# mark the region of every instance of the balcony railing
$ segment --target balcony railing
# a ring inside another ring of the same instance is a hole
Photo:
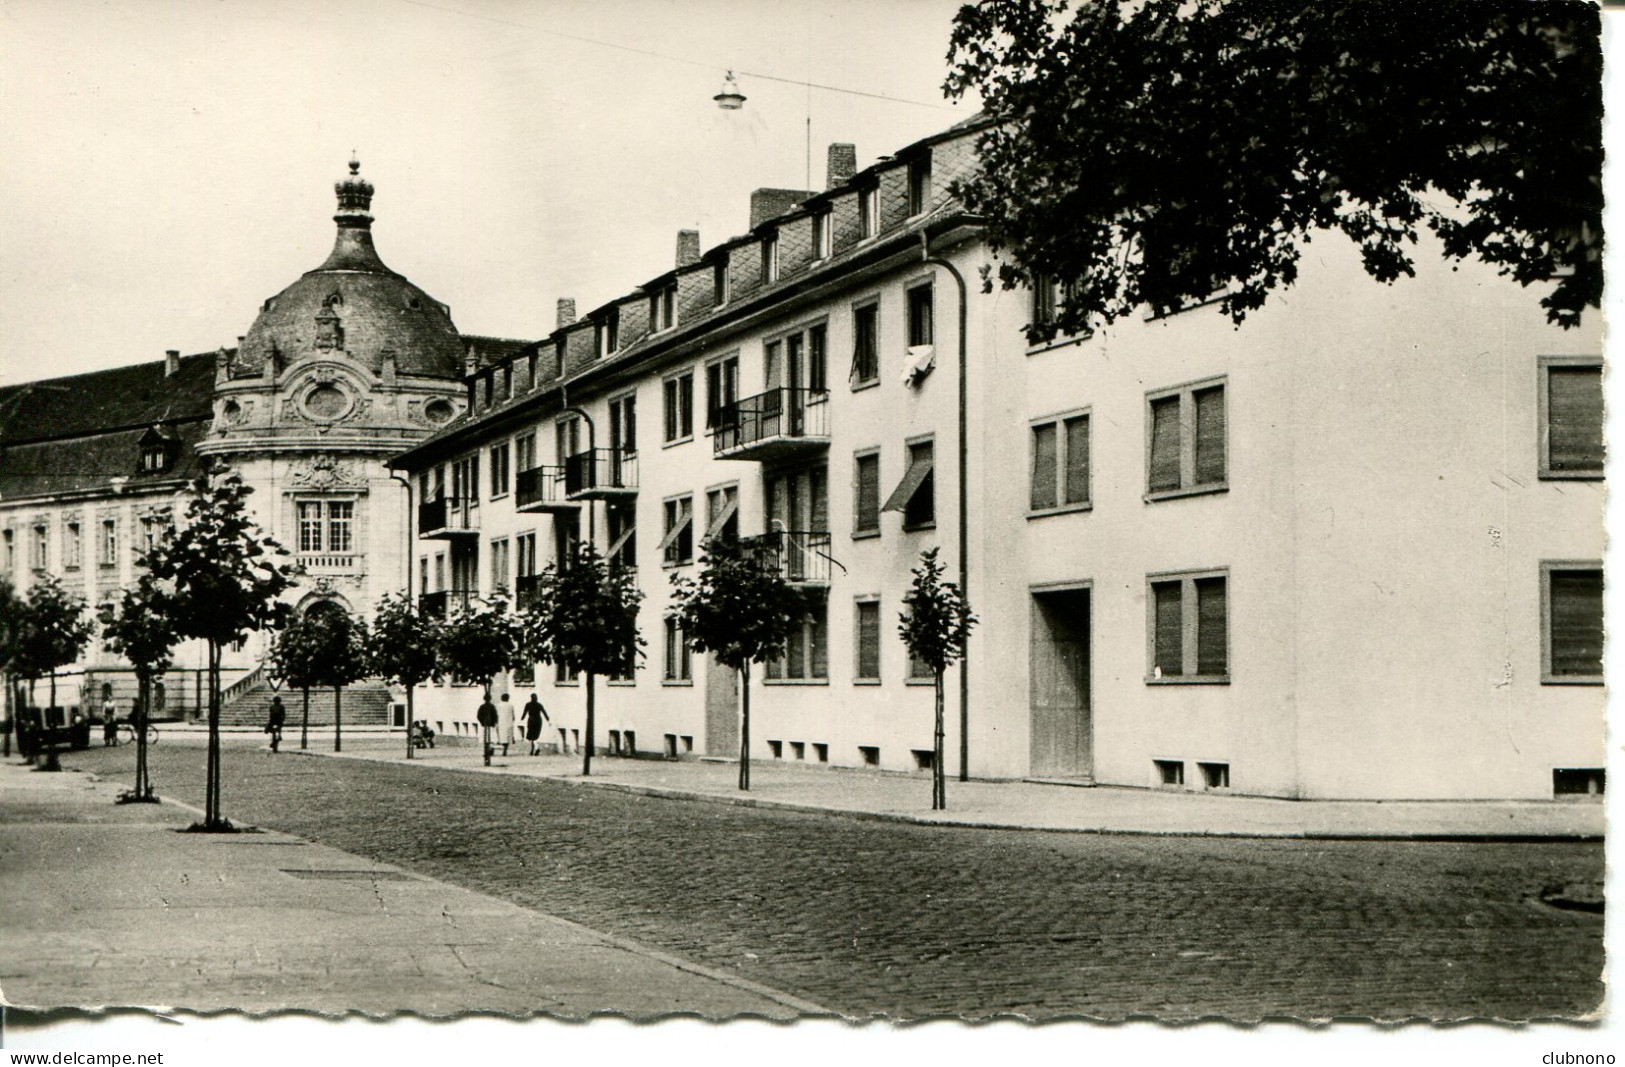
[[[829,393],[825,390],[778,387],[721,407],[716,425],[712,430],[714,454],[719,458],[769,460],[829,447]]]
[[[426,613],[437,618],[448,618],[454,611],[468,607],[476,595],[474,590],[443,590],[437,592],[425,593],[420,596],[420,607]]]
[[[831,555],[832,537],[828,531],[775,531],[770,533],[745,539],[742,543],[748,551],[755,553],[765,566],[776,571],[787,581],[793,584],[826,585],[830,583],[833,567],[839,566]]]
[[[351,573],[360,569],[361,558],[358,554],[344,553],[299,553],[296,558],[297,563],[308,573]]]
[[[569,457],[565,468],[565,495],[567,499],[577,500],[636,494],[638,486],[638,467],[636,454],[613,448],[593,448]]]
[[[524,512],[574,511],[579,509],[579,503],[565,498],[566,467],[560,466],[540,466],[518,472],[516,483],[516,510]]]
[[[541,586],[542,575],[521,575],[516,578],[514,587],[516,608],[523,609],[529,606],[536,596]]]
[[[477,535],[479,531],[477,502],[460,498],[442,496],[422,502],[418,509],[418,533],[421,538],[446,538],[463,535]]]

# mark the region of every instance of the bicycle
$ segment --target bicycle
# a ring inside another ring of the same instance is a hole
[[[133,744],[137,741],[136,729],[133,723],[126,722],[120,725],[118,735],[121,744]],[[158,743],[158,729],[149,723],[145,726],[146,742],[149,746]]]

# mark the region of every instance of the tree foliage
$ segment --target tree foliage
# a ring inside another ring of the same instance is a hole
[[[271,647],[270,675],[292,688],[334,687],[348,685],[367,676],[369,672],[367,631],[364,622],[341,610],[308,610],[278,633]]]
[[[591,675],[611,675],[626,670],[642,653],[645,642],[637,630],[637,614],[644,594],[636,587],[634,571],[608,563],[592,544],[583,542],[567,567],[548,566],[538,581],[537,590],[524,611],[524,648],[532,658],[566,665]]]
[[[180,639],[169,614],[167,602],[154,584],[149,574],[143,573],[133,586],[124,588],[118,595],[98,605],[98,619],[102,628],[102,636],[110,651],[122,656],[139,671],[151,675],[161,674],[171,665],[171,652]]]
[[[388,593],[382,597],[375,608],[368,644],[369,672],[392,684],[412,687],[439,677],[436,653],[438,634],[438,620],[423,612],[411,598],[403,594]]]
[[[25,607],[24,602],[17,594],[15,588],[7,578],[0,576],[0,674],[10,674],[15,672],[14,663],[21,635]]]
[[[489,688],[493,677],[519,664],[522,632],[520,618],[510,610],[506,600],[497,598],[489,602],[474,602],[459,608],[439,627],[435,658],[442,671],[456,679],[478,683]]]
[[[30,588],[24,601],[13,656],[13,667],[21,677],[36,679],[47,676],[78,659],[95,630],[94,623],[87,617],[85,599],[67,590],[56,576],[48,576],[41,579]]]
[[[1367,273],[1383,283],[1414,274],[1412,250],[1423,227],[1436,234],[1451,259],[1477,257],[1523,285],[1556,279],[1540,303],[1552,323],[1575,327],[1584,308],[1601,306],[1601,23],[1596,5],[1575,0],[1432,0],[1424,6],[1389,0],[1081,0],[1068,19],[1069,0],[982,0],[961,9],[950,40],[948,94],[979,93],[992,123],[978,137],[981,171],[953,188],[969,209],[986,217],[1005,288],[1051,281],[1064,295],[1051,320],[1027,328],[1032,341],[1078,332],[1146,307],[1167,312],[1223,294],[1219,307],[1237,323],[1296,277],[1302,248],[1318,230],[1339,230],[1358,244]]]
[[[678,623],[692,649],[713,654],[721,663],[736,670],[782,656],[788,642],[809,610],[804,594],[782,576],[771,553],[765,555],[749,544],[714,540],[703,545],[699,579],[673,575],[672,607],[667,615]]]
[[[942,580],[945,569],[938,559],[939,549],[933,548],[922,553],[920,565],[912,570],[912,583],[902,602],[905,609],[899,616],[899,635],[913,656],[939,674],[963,657],[969,635],[977,620],[957,583]]]

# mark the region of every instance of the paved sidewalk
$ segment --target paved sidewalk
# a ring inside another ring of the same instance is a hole
[[[664,761],[594,757],[592,777],[582,779],[580,756],[526,756],[520,744],[485,768],[477,744],[452,744],[418,752],[412,763],[420,767],[540,777],[580,785],[702,801],[842,813],[853,816],[943,825],[1113,833],[1333,839],[1601,839],[1605,828],[1605,809],[1600,803],[1541,801],[1304,801],[1110,787],[1075,787],[1024,782],[948,781],[948,811],[931,812],[929,776],[799,766],[773,761],[753,762],[751,792],[737,791],[737,764],[702,761]],[[347,738],[341,757],[406,763],[403,737]],[[329,738],[313,739],[310,754],[332,756]]]
[[[38,774],[12,760],[0,764],[0,978],[4,1003],[27,1008],[129,1006],[214,1010],[454,1014],[467,1012],[544,1013],[571,1018],[606,1012],[646,1018],[682,1012],[714,1017],[749,1014],[783,1019],[823,1011],[816,1005],[545,914],[277,832],[210,835],[176,833],[197,815],[182,805],[114,805],[123,786],[82,773]]]

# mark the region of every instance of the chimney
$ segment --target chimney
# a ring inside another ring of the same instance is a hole
[[[833,143],[828,146],[826,190],[833,189],[851,179],[857,171],[855,145],[850,143]]]
[[[168,378],[175,376],[179,370],[179,358],[180,354],[178,350],[166,350],[165,357],[165,377]]]
[[[577,317],[575,300],[571,298],[560,298],[557,302],[556,328],[563,328],[573,324]]]
[[[786,189],[763,188],[755,190],[751,195],[750,208],[750,229],[754,229],[764,222],[794,210],[797,205],[814,194],[810,191]]]
[[[683,229],[679,231],[677,238],[676,257],[675,267],[681,268],[696,265],[700,259],[700,233],[696,230]]]

